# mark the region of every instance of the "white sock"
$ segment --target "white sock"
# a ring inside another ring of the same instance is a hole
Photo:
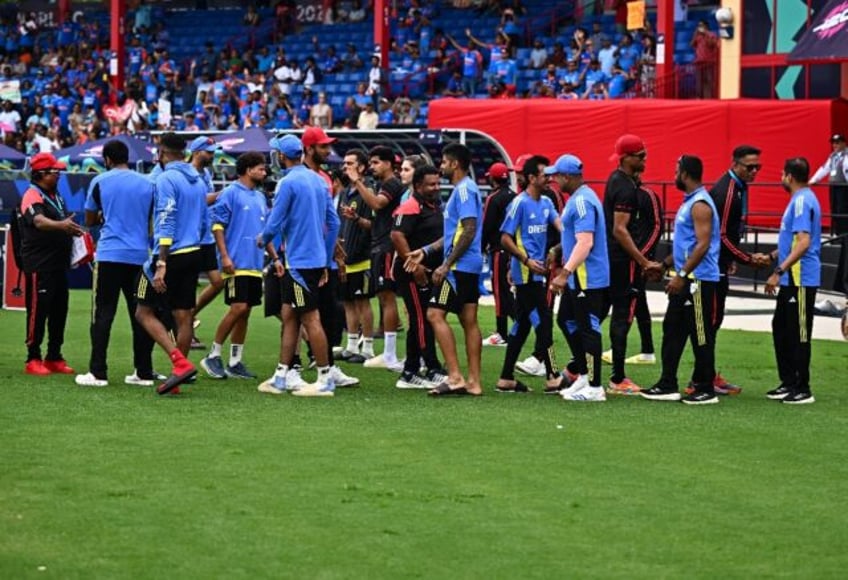
[[[397,361],[396,346],[397,332],[384,332],[384,359],[391,361]]]
[[[220,357],[222,353],[222,345],[213,341],[209,355],[209,358]]]
[[[318,377],[319,381],[328,379],[330,375],[331,367],[329,366],[324,366],[322,367],[318,367]]]
[[[362,354],[364,356],[370,358],[374,357],[373,342],[373,338],[367,337],[363,339]]]
[[[345,348],[348,352],[355,353],[357,349],[357,344],[359,335],[355,333],[347,333],[347,344]]]
[[[280,376],[285,377],[288,371],[289,367],[286,365],[279,363],[281,364],[278,364],[275,372],[275,376]]]
[[[234,366],[240,362],[241,362],[244,345],[242,344],[231,344],[229,363],[229,366]]]

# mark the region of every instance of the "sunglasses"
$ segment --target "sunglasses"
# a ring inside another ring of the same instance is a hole
[[[741,166],[745,168],[748,172],[759,171],[762,169],[762,164],[740,164]]]

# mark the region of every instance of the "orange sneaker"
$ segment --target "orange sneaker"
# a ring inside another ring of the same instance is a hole
[[[610,381],[606,390],[607,393],[616,395],[631,396],[638,395],[641,391],[641,387],[635,383],[630,379],[625,377],[623,380],[617,383]]]
[[[59,360],[45,360],[44,365],[49,371],[53,373],[66,374],[73,374],[75,373],[74,369],[68,366],[65,360],[61,359]]]
[[[721,395],[735,396],[741,393],[742,388],[736,385],[730,383],[718,373],[716,373],[713,384],[714,388],[716,394]]]
[[[50,369],[46,367],[43,361],[39,359],[33,359],[26,363],[24,372],[27,374],[37,376],[44,376],[52,374]]]

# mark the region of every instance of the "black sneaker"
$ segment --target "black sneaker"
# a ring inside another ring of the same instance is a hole
[[[687,395],[680,399],[682,403],[689,405],[700,405],[715,404],[719,403],[719,397],[714,393],[700,391]]]
[[[367,359],[365,356],[359,353],[354,353],[345,361],[351,364],[363,364]]]
[[[647,390],[642,390],[638,393],[644,398],[656,401],[681,401],[681,396],[678,389],[668,388],[658,384]]]
[[[774,400],[781,400],[783,399],[792,393],[792,391],[789,387],[782,385],[766,393],[767,398]]]
[[[796,391],[792,392],[784,397],[781,402],[785,404],[799,405],[802,404],[811,404],[815,402],[815,399],[811,392],[804,392]]]

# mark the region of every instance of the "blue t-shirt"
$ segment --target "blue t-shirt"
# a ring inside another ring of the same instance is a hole
[[[569,288],[578,288],[588,290],[605,288],[609,286],[610,276],[605,219],[602,205],[594,191],[586,185],[581,185],[569,198],[563,210],[561,218],[563,229],[561,239],[563,265],[567,262],[576,245],[576,233],[593,233],[593,245],[586,259],[568,279]]]
[[[236,181],[223,190],[210,210],[213,231],[223,229],[226,248],[236,270],[236,275],[262,276],[264,250],[256,244],[257,237],[263,232],[267,214],[267,204],[263,194]]]
[[[513,237],[518,248],[529,258],[544,263],[545,259],[548,226],[554,223],[557,217],[556,210],[551,200],[545,196],[541,196],[539,200],[535,200],[525,191],[517,196],[512,200],[507,209],[506,216],[502,225],[500,231]],[[521,285],[534,281],[544,282],[546,276],[532,273],[530,269],[520,261],[518,257],[512,256],[510,266],[510,270],[514,284]]]
[[[810,246],[802,256],[788,271],[781,275],[780,282],[781,286],[819,287],[821,280],[821,262],[820,258],[821,242],[821,211],[819,202],[814,193],[808,188],[802,188],[794,193],[783,215],[778,240],[778,264],[782,263],[790,253],[796,242],[798,233],[805,232],[810,235]]]
[[[463,77],[468,78],[477,78],[479,71],[479,53],[475,50],[469,50],[471,49],[463,51]]]
[[[446,258],[450,255],[463,230],[462,219],[476,219],[476,229],[474,238],[471,245],[450,269],[480,275],[483,261],[481,245],[483,215],[481,198],[477,184],[466,175],[454,188],[445,206],[444,213],[444,254]]]
[[[96,256],[98,262],[112,262],[141,265],[147,260],[149,253],[149,222],[153,207],[154,185],[152,181],[140,174],[128,169],[112,169],[95,177],[90,184],[85,203],[85,211],[90,212],[102,211],[104,220],[98,242]]]
[[[712,211],[712,230],[709,249],[693,272],[689,272],[689,277],[698,280],[714,282],[719,281],[719,273],[718,260],[720,248],[720,230],[718,214],[712,199],[704,187],[701,187],[686,195],[676,215],[673,242],[673,254],[675,270],[678,274],[697,244],[692,213],[693,204],[700,202],[707,203]]]

